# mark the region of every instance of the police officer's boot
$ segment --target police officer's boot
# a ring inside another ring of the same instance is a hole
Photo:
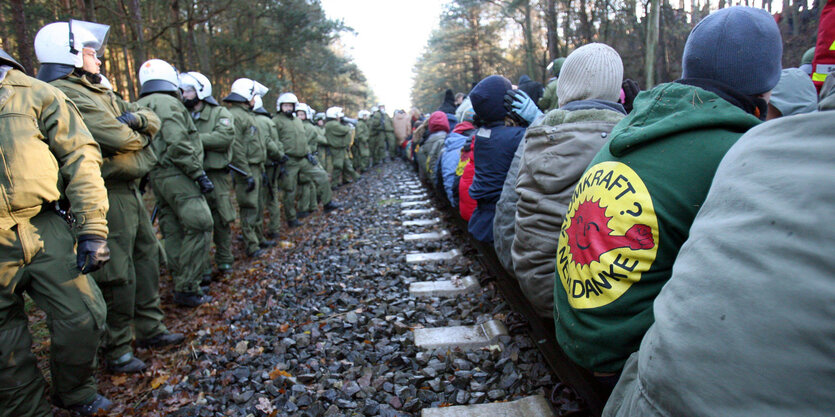
[[[196,293],[192,293],[180,292],[174,291],[174,302],[177,304],[190,307],[196,307],[209,302],[212,300],[212,297],[207,295],[203,295]]]
[[[107,411],[113,408],[114,404],[107,398],[97,393],[95,397],[90,401],[86,403],[63,407],[60,404],[56,402],[58,406],[66,409],[73,413],[84,416],[88,416],[105,415]]]
[[[117,374],[126,373],[139,373],[146,369],[146,364],[141,360],[137,358],[129,351],[114,361],[108,361],[106,367],[108,372]]]
[[[149,338],[136,341],[138,347],[147,348],[155,348],[179,344],[183,342],[185,338],[184,335],[177,333],[172,333],[164,332]]]
[[[302,225],[301,224],[298,220],[291,220],[289,221],[288,222],[288,227],[290,228],[294,228]]]
[[[337,204],[332,201],[329,202],[329,203],[323,206],[323,208],[325,212],[329,212],[340,208],[341,206]]]

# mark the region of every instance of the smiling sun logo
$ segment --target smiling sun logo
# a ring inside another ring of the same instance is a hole
[[[560,235],[557,259],[557,271],[570,304],[579,309],[604,306],[617,299],[641,278],[641,274],[649,269],[654,261],[658,246],[658,225],[651,198],[643,182],[637,174],[625,164],[610,161],[597,164],[589,169],[579,181],[566,215]]]

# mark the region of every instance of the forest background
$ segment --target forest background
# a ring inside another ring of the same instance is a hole
[[[197,70],[213,80],[214,96],[222,99],[234,79],[244,77],[254,78],[272,89],[264,102],[267,109],[273,112],[275,99],[281,91],[292,91],[320,112],[333,105],[344,106],[348,115],[372,105],[376,99],[363,73],[344,51],[340,36],[354,31],[340,20],[329,19],[318,0],[41,0],[10,0],[0,3],[0,47],[15,56],[34,75],[38,67],[33,48],[33,38],[38,29],[49,22],[74,18],[95,21],[112,26],[102,68],[117,90],[132,101],[138,97],[136,70],[147,58],[164,58],[180,70]],[[413,68],[411,96],[413,105],[428,113],[440,105],[445,89],[467,93],[473,83],[491,74],[502,74],[516,82],[523,73],[544,84],[548,83],[547,64],[590,41],[609,44],[621,54],[626,77],[636,80],[644,88],[680,77],[681,56],[686,38],[693,26],[712,11],[737,4],[760,7],[775,15],[784,38],[784,67],[797,67],[803,52],[814,45],[820,12],[826,0],[745,0],[733,2],[722,0],[451,0],[443,7],[439,27],[434,30]],[[409,17],[385,16],[402,19],[407,26]]]

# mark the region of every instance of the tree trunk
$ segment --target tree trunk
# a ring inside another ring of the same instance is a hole
[[[24,11],[23,0],[10,0],[14,30],[17,41],[17,59],[26,69],[31,74],[35,74],[32,57],[33,55],[33,40],[29,35],[27,28],[26,17]]]
[[[645,68],[645,76],[647,89],[653,88],[655,84],[655,71],[656,49],[659,37],[660,0],[651,0],[650,7],[651,7],[649,16],[647,16],[648,19],[646,45]]]
[[[558,32],[557,11],[557,0],[547,0],[547,5],[545,13],[545,19],[547,31],[547,44],[549,61],[552,61],[560,56],[560,41]],[[545,78],[546,80],[551,74],[546,74]]]
[[[525,43],[525,59],[527,74],[533,79],[538,79],[537,75],[535,71],[535,59],[534,44],[532,30],[532,17],[530,1],[526,0],[523,7],[524,15],[523,31]]]
[[[175,35],[175,44],[176,64],[180,69],[184,69],[186,66],[182,30],[181,25],[177,25],[175,24],[173,28]],[[171,0],[171,11],[172,23],[177,23],[180,19],[180,15],[179,0]]]
[[[128,33],[123,24],[123,30],[125,30],[125,45],[123,48],[125,55],[126,65],[126,69],[130,67],[126,63],[130,56],[127,51],[127,44],[132,44],[133,68],[138,69],[145,61],[147,56],[145,46],[143,20],[139,0],[129,0],[127,2],[130,14],[130,26],[134,37],[133,42],[128,42]],[[137,74],[131,74],[132,76],[127,77],[131,100],[134,100],[136,96],[136,91],[133,85],[132,77]]]

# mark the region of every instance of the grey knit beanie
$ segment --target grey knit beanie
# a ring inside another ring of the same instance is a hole
[[[620,56],[613,48],[601,43],[591,43],[578,48],[567,57],[561,69],[557,87],[557,93],[560,107],[574,101],[596,99],[614,102],[618,99],[623,77],[623,64]]]
[[[686,42],[683,55],[683,71],[682,78],[698,78],[715,80],[732,87],[746,95],[756,95],[770,91],[778,83],[781,73],[782,39],[777,25],[773,17],[764,10],[751,7],[737,6],[717,11],[706,17],[693,28]]]

